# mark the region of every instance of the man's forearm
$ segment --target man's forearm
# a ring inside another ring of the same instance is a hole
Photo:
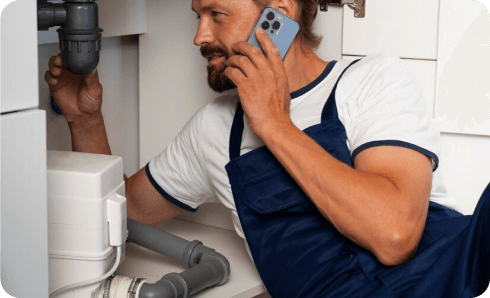
[[[89,118],[77,119],[68,123],[70,128],[72,140],[72,151],[81,152],[112,155],[111,153],[103,118],[102,113],[100,112]]]

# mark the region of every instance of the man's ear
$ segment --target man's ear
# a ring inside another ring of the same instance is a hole
[[[279,11],[284,14],[293,19],[296,19],[296,17],[299,13],[299,7],[297,3],[297,0],[272,0],[269,5],[271,7]]]

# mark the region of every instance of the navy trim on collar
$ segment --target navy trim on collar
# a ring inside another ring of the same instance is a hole
[[[298,90],[291,93],[290,94],[291,100],[305,94],[311,90],[327,77],[335,65],[337,61],[333,60],[328,63],[328,64],[320,76],[312,82],[306,86],[301,88]]]

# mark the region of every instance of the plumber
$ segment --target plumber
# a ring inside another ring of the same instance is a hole
[[[319,0],[192,0],[191,8],[200,20],[194,42],[208,63],[208,82],[211,89],[219,93],[236,87],[236,94],[218,97],[201,108],[167,147],[136,174],[125,179],[129,218],[154,226],[179,214],[184,210],[193,212],[203,203],[216,198],[231,210],[237,234],[243,237],[267,290],[272,297],[428,297],[476,297],[485,291],[490,277],[490,217],[484,218],[490,209],[490,187],[485,190],[473,216],[463,216],[454,210],[456,202],[448,195],[436,169],[439,161],[440,131],[428,113],[417,79],[399,58],[376,54],[354,61],[323,61],[315,53],[322,39],[311,31],[318,7]],[[111,154],[101,111],[102,90],[97,71],[86,75],[76,75],[64,69],[61,56],[51,57],[45,79],[70,128],[73,151],[103,154]],[[283,61],[269,35],[260,29],[252,30],[265,7],[271,7],[300,23],[300,29]],[[252,31],[264,51],[246,42]]]

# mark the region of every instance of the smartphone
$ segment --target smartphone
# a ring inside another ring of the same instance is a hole
[[[264,8],[264,10],[252,31],[247,42],[259,48],[264,52],[255,35],[255,30],[258,28],[262,28],[269,36],[279,51],[283,60],[290,47],[299,30],[299,24],[295,21],[287,16],[271,7]]]

